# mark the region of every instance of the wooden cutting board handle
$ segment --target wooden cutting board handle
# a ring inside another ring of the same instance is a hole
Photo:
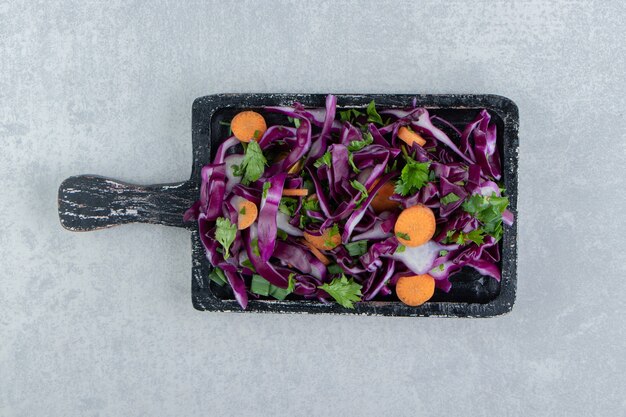
[[[63,227],[72,231],[88,231],[111,227],[116,225],[137,222],[189,228],[192,224],[183,222],[183,213],[192,205],[200,192],[188,181],[179,183],[142,186],[134,185],[103,177],[87,175],[68,177],[59,187],[58,202],[59,218]]]

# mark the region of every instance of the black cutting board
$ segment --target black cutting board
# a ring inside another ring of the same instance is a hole
[[[179,183],[139,186],[97,176],[87,175],[70,177],[60,185],[58,197],[60,222],[66,229],[74,231],[89,231],[126,223],[139,222],[187,228],[191,232],[192,254],[192,301],[195,309],[211,311],[242,311],[227,287],[219,287],[208,279],[211,266],[206,259],[195,222],[184,224],[182,214],[199,196],[201,167],[211,162],[218,145],[228,136],[228,127],[220,123],[231,120],[236,113],[245,109],[261,109],[265,106],[291,105],[295,100],[308,107],[324,107],[326,96],[321,94],[217,94],[198,98],[193,103],[192,116],[193,165],[190,179]],[[430,302],[418,307],[410,307],[392,298],[357,303],[354,310],[346,309],[335,303],[327,304],[316,301],[294,299],[278,300],[250,300],[246,312],[366,314],[370,315],[407,316],[489,317],[509,312],[515,300],[517,259],[517,226],[518,108],[510,99],[495,95],[451,95],[339,94],[337,100],[338,108],[365,108],[373,98],[378,108],[407,108],[415,98],[417,106],[429,108],[429,113],[439,115],[460,127],[473,120],[481,109],[487,109],[498,127],[498,146],[502,156],[504,186],[510,201],[509,209],[514,213],[516,220],[513,226],[504,226],[504,234],[501,243],[501,258],[502,280],[498,282],[491,278],[482,276],[472,268],[465,268],[451,278],[452,288],[448,294],[437,290]],[[280,121],[281,115],[268,115],[268,122]]]

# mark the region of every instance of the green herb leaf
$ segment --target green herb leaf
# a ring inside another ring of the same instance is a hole
[[[440,203],[441,201],[441,205],[447,205],[451,203],[453,203],[460,200],[460,197],[454,193],[450,193],[445,196],[441,198]]]
[[[299,220],[299,225],[300,229],[305,229],[306,225],[309,223],[309,219],[308,217],[304,215],[300,215]]]
[[[358,241],[345,244],[344,246],[351,256],[360,256],[366,253],[368,249],[368,241],[366,240],[360,240],[362,241]]]
[[[304,199],[302,203],[302,207],[305,211],[306,212],[307,210],[312,211],[320,211],[321,208],[318,200],[316,199],[306,198],[308,199]]]
[[[314,167],[317,168],[321,167],[323,165],[331,166],[332,164],[332,156],[329,150],[325,154],[314,162]]]
[[[263,183],[262,196],[263,199],[265,199],[267,198],[267,194],[270,188],[271,188],[271,184],[268,180],[267,182]]]
[[[359,284],[354,282],[351,277],[349,281],[344,274],[339,278],[333,279],[331,283],[326,283],[318,287],[326,292],[335,299],[335,301],[344,307],[349,308],[354,308],[353,302],[361,301],[361,290],[362,286]]]
[[[270,293],[271,283],[263,278],[262,276],[255,274],[252,278],[250,289],[250,291],[256,294],[264,296],[268,296]]]
[[[242,184],[247,185],[258,180],[263,175],[266,164],[267,166],[267,162],[257,141],[250,141],[245,151],[244,157],[240,166],[236,167],[234,170],[234,175],[238,176],[242,176]]]
[[[368,198],[368,192],[364,185],[362,184],[357,180],[351,180],[350,183],[354,189],[358,190],[361,194],[361,195],[357,201],[356,200],[357,206],[361,204],[361,202]]]
[[[339,111],[339,114],[341,122],[345,122],[347,121],[351,123],[355,119],[364,114],[360,111],[356,109],[346,109],[348,110]]]
[[[229,219],[221,217],[216,219],[216,224],[215,239],[221,244],[224,249],[224,259],[228,259],[230,255],[229,253],[229,249],[235,238],[237,231],[237,226],[231,223]]]
[[[351,141],[349,145],[348,146],[348,150],[352,152],[358,151],[369,145],[373,143],[373,137],[371,133],[367,132],[363,134],[363,140],[361,140]]]
[[[442,250],[439,252],[439,256],[444,256],[448,254],[449,252],[446,250]]]
[[[375,102],[376,101],[372,100],[367,107],[368,122],[377,123],[382,125],[383,123],[381,116],[378,113],[375,106]]]
[[[251,243],[252,251],[255,256],[259,257],[260,255],[260,251],[258,245],[258,238],[256,238],[251,241]]]
[[[297,129],[299,127],[301,123],[299,118],[286,117],[291,124],[292,122]]]
[[[354,173],[360,173],[360,171],[356,166],[353,159],[353,153],[349,152],[348,157],[348,162],[350,165]]]
[[[288,238],[288,234],[283,230],[281,229],[277,229],[277,237],[282,240],[286,240]]]
[[[482,244],[484,240],[484,231],[480,229],[478,229],[471,231],[465,235],[468,240],[472,241],[478,245]]]
[[[246,214],[246,209],[245,205],[242,205],[240,211],[239,209],[239,214],[244,215]]]
[[[502,235],[502,214],[508,205],[508,197],[499,197],[494,194],[491,196],[485,196],[476,194],[471,196],[463,203],[462,208],[467,212],[471,214],[483,224],[482,229],[485,233],[494,237],[496,241],[501,239]]]
[[[408,234],[400,232],[395,232],[396,236],[404,240],[409,241],[410,241],[410,236]]]
[[[209,278],[218,285],[221,286],[225,285],[227,283],[227,279],[222,269],[216,267],[216,268],[213,269],[209,275]]]
[[[245,259],[242,263],[241,261],[241,266],[249,269],[255,272],[255,269],[252,263],[249,259]]]
[[[429,170],[430,162],[419,163],[421,162],[408,161],[404,168],[402,169],[400,178],[396,183],[395,192],[403,196],[411,195],[416,193],[428,182],[429,174]]]
[[[393,163],[392,165],[387,165],[385,168],[385,174],[390,173],[388,172],[396,171],[397,169],[397,158]]]
[[[330,248],[332,248],[334,245],[332,238],[333,237],[339,234],[339,229],[337,224],[333,224],[333,225],[329,230],[328,237],[329,238],[325,239],[324,246]]]
[[[291,197],[282,197],[279,204],[279,211],[291,217],[294,215],[298,206],[298,199]]]
[[[282,288],[272,285],[270,287],[269,295],[279,300],[284,300],[293,290],[294,284],[292,276],[294,274],[290,274],[290,276],[289,283],[287,288]]]
[[[401,253],[405,252],[406,248],[406,246],[399,244],[395,252],[393,253]]]
[[[339,274],[343,273],[343,270],[340,265],[336,264],[331,264],[327,266],[327,270],[329,274]]]

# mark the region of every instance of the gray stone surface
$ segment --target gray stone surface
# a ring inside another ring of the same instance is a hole
[[[626,174],[624,1],[586,1],[348,2],[256,2],[248,0],[236,2],[24,2],[0,1],[0,416],[361,415],[580,416],[623,415],[626,405],[625,325],[624,178]],[[210,314],[193,311],[190,300],[190,243],[187,231],[136,224],[82,235],[62,230],[57,218],[56,195],[58,184],[71,174],[94,173],[143,184],[187,179],[190,166],[190,106],[196,96],[220,92],[354,92],[497,93],[511,97],[520,106],[519,295],[512,313],[501,318],[478,320],[272,315]]]

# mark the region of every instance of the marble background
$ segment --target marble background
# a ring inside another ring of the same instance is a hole
[[[0,1],[0,416],[115,416],[380,415],[549,416],[622,415],[626,409],[625,234],[626,131],[624,127],[626,3],[621,1],[266,1],[231,2],[61,1]],[[511,314],[495,319],[476,320],[199,313],[190,303],[190,244],[188,231],[147,225],[132,225],[91,233],[70,233],[61,228],[57,215],[56,189],[64,177],[90,172],[142,184],[183,180],[189,177],[191,161],[191,102],[198,96],[222,92],[498,93],[512,98],[520,108],[520,166],[518,298]]]

